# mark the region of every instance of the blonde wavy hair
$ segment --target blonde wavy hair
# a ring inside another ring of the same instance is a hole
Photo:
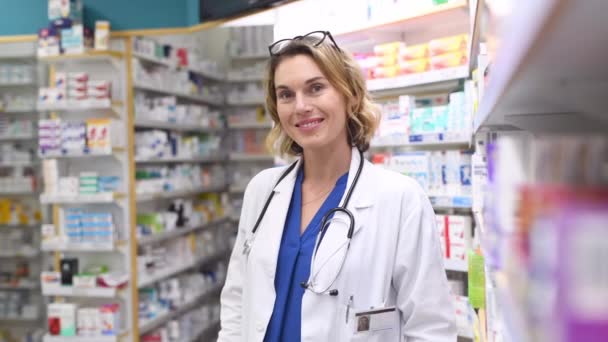
[[[349,144],[358,148],[362,151],[367,151],[371,140],[378,126],[380,117],[379,109],[372,101],[366,87],[366,83],[358,64],[350,54],[334,46],[329,39],[325,39],[320,45],[315,46],[311,42],[304,39],[293,40],[281,50],[280,54],[270,57],[265,84],[267,110],[274,121],[274,125],[266,139],[266,146],[272,153],[282,156],[297,156],[302,154],[302,148],[282,129],[277,110],[277,99],[275,89],[275,71],[282,61],[292,56],[303,55],[311,57],[334,88],[345,98],[347,106],[347,129]]]

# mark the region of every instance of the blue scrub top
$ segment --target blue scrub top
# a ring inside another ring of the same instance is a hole
[[[277,342],[282,341],[299,342],[301,338],[301,312],[302,298],[305,290],[300,286],[300,282],[306,282],[309,278],[312,255],[316,238],[319,231],[322,218],[326,212],[339,205],[345,190],[348,177],[348,172],[339,178],[334,188],[306,228],[303,234],[300,234],[303,172],[303,166],[298,172],[293,194],[287,216],[280,247],[275,278],[276,297],[273,312],[266,333],[264,342]]]

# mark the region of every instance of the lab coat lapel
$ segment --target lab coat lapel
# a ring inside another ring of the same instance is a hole
[[[348,218],[346,214],[342,213],[336,213],[318,249],[314,264],[310,266],[316,268],[311,270],[311,276],[318,272],[317,276],[321,283],[326,282],[321,279],[328,277],[333,277],[338,271],[347,246]],[[369,194],[373,193],[370,187],[369,176],[370,164],[363,166],[363,170],[355,187],[351,198],[347,208],[353,214],[355,227],[354,228],[353,239],[356,237],[357,233],[364,225],[365,219],[369,210],[372,205]],[[346,189],[340,204],[342,207],[347,193],[352,186],[353,181],[359,167],[360,157],[358,150],[353,147],[350,166]]]
[[[267,209],[266,213],[261,223],[258,231],[259,235],[257,239],[264,243],[259,244],[260,248],[257,252],[272,289],[274,290],[274,281],[280,244],[291,199],[296,179],[297,171],[302,163],[299,160],[296,166],[274,189],[275,194]],[[274,186],[276,179],[273,182],[270,186]]]

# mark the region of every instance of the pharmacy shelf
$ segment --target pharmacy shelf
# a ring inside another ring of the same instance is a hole
[[[38,138],[34,135],[16,135],[14,136],[0,136],[0,142],[6,142],[21,141],[25,141],[34,140]]]
[[[23,251],[0,251],[0,258],[9,259],[29,259],[36,258],[40,253],[40,251],[32,248],[31,250]]]
[[[269,161],[268,162],[274,161],[274,156],[266,154],[257,154],[235,153],[230,153],[229,159],[232,161],[250,161],[254,162],[258,161],[263,162]]]
[[[37,108],[25,108],[19,109],[5,108],[0,110],[0,114],[3,115],[19,115],[32,114],[36,114],[37,110]]]
[[[40,193],[34,190],[30,190],[28,191],[0,191],[0,197],[23,197],[38,196],[39,194]]]
[[[141,288],[149,286],[155,283],[184,272],[190,269],[213,263],[227,256],[230,251],[221,251],[211,255],[202,257],[197,260],[184,264],[174,267],[168,267],[160,271],[155,272],[151,275],[142,275],[138,277],[138,288]]]
[[[244,193],[246,189],[246,185],[242,186],[236,185],[231,185],[229,188],[229,192],[233,194],[240,194]]]
[[[467,261],[456,260],[452,259],[444,259],[444,263],[445,269],[449,271],[462,272],[468,272],[468,265]]]
[[[194,232],[211,229],[216,227],[228,221],[227,217],[223,217],[202,225],[186,228],[178,228],[174,230],[148,236],[141,237],[138,241],[138,245],[141,247],[162,242],[174,239],[183,236],[187,235]]]
[[[265,106],[264,102],[260,100],[254,100],[248,101],[242,100],[244,101],[227,101],[227,105],[229,106],[238,107],[242,107],[261,106]]]
[[[470,134],[458,133],[447,133],[442,133],[419,135],[405,135],[389,137],[386,137],[381,140],[372,141],[371,148],[394,148],[398,147],[421,148],[432,148],[434,147],[446,149],[452,149],[456,148],[467,149],[471,147],[472,136]]]
[[[113,50],[99,51],[92,50],[84,53],[78,54],[65,54],[53,56],[39,56],[38,59],[39,62],[49,64],[63,64],[72,62],[76,61],[107,62],[112,62],[118,59],[123,58],[124,53],[120,51],[111,51]]]
[[[39,287],[37,283],[30,281],[20,281],[19,283],[15,284],[0,284],[0,290],[34,290],[38,288]]]
[[[53,111],[66,112],[80,112],[85,111],[108,110],[114,110],[116,115],[118,114],[117,107],[123,107],[123,101],[113,101],[109,99],[89,99],[87,100],[67,100],[61,103],[52,103],[48,104],[40,103],[37,104],[37,110],[43,112]]]
[[[191,102],[207,105],[218,106],[222,105],[221,101],[215,99],[211,99],[207,97],[199,95],[192,95],[165,89],[161,89],[157,87],[154,87],[138,83],[134,83],[134,87],[136,90],[145,91],[162,95],[166,95],[173,96],[177,97],[178,99],[187,100]]]
[[[10,325],[11,324],[37,323],[39,321],[39,317],[1,317],[0,315],[0,324]]]
[[[190,311],[199,307],[200,303],[209,299],[219,294],[221,290],[223,285],[219,284],[203,293],[196,296],[188,302],[180,306],[175,310],[166,313],[146,322],[141,323],[139,328],[140,336],[150,332],[172,320],[173,320]]]
[[[228,76],[227,79],[228,82],[242,83],[251,82],[260,82],[264,81],[264,75],[256,75],[252,76],[244,76],[238,77],[232,76]]]
[[[177,191],[168,191],[159,193],[143,194],[137,194],[137,202],[139,203],[153,201],[158,200],[171,199],[194,196],[203,193],[222,192],[226,190],[226,185],[221,185],[202,187],[193,189]]]
[[[0,168],[20,167],[34,167],[39,165],[40,164],[34,161],[29,161],[31,162],[11,162],[1,163],[0,161]]]
[[[479,55],[481,35],[482,18],[483,6],[484,6],[483,2],[484,0],[473,0],[469,1],[468,0],[469,6],[470,17],[469,21],[470,25],[468,47],[469,65],[469,69],[472,75],[473,70],[477,67],[477,56]]]
[[[71,151],[65,150],[49,152],[39,152],[39,158],[46,159],[69,159],[73,158],[76,159],[83,158],[111,156],[115,156],[115,154],[123,152],[127,150],[123,147],[112,147],[110,151],[92,151],[88,149],[88,148],[82,151]]]
[[[43,342],[81,342],[85,341],[88,342],[118,342],[121,335],[115,336],[56,336],[45,334],[43,338]]]
[[[226,160],[226,156],[219,155],[218,156],[200,157],[180,157],[158,158],[148,159],[140,158],[136,158],[135,162],[139,164],[153,164],[176,163],[211,163],[222,162]]]
[[[219,127],[203,127],[199,125],[193,124],[181,124],[155,120],[136,119],[134,124],[136,128],[164,129],[181,132],[199,132],[203,133],[216,132],[221,132],[223,128]]]
[[[268,59],[270,58],[269,54],[265,52],[266,53],[260,54],[254,54],[234,55],[230,55],[229,58],[233,60],[263,60]]]
[[[608,128],[608,120],[604,110],[608,105],[608,69],[604,67],[606,61],[600,56],[605,56],[608,48],[608,30],[603,13],[608,13],[608,2],[601,0],[591,0],[583,3],[573,0],[537,0],[513,8],[514,12],[504,20],[503,36],[499,39],[500,45],[492,64],[489,84],[485,89],[474,122],[475,130],[483,129],[519,128],[535,133],[585,133],[592,132],[605,133]],[[579,39],[589,32],[595,32],[589,39]]]
[[[60,242],[45,242],[41,243],[41,250],[47,252],[89,252],[93,253],[98,252],[109,252],[117,250],[119,246],[127,245],[125,241],[119,241],[111,243],[87,243],[83,242],[77,243],[70,243],[62,241]]]
[[[65,195],[55,194],[56,195],[42,194],[40,196],[40,200],[41,204],[90,204],[113,203],[117,200],[125,197],[124,193],[98,193],[96,194]]]
[[[0,88],[4,88],[6,87],[10,88],[15,87],[38,87],[38,85],[36,83],[32,82],[7,82],[9,83],[0,82]]]
[[[180,66],[176,62],[151,56],[147,56],[143,54],[135,53],[134,52],[133,57],[141,61],[149,64],[160,65],[165,66],[171,68],[175,68],[188,71],[192,73],[196,74],[208,79],[216,81],[220,81],[224,80],[224,76],[217,73],[205,70],[198,69],[190,66],[186,67]]]
[[[7,229],[33,229],[40,228],[40,224],[0,224],[0,230]]]
[[[230,124],[228,128],[231,130],[235,130],[254,129],[271,129],[273,126],[272,122],[266,122],[262,123],[240,123]]]
[[[193,334],[193,338],[189,340],[191,341],[189,342],[197,342],[201,340],[205,340],[205,341],[209,339],[202,339],[205,337],[210,333],[219,331],[221,327],[221,323],[218,319],[210,324],[207,325]]]
[[[116,298],[119,291],[115,288],[101,288],[97,287],[93,288],[82,288],[70,286],[63,286],[59,285],[55,286],[46,286],[42,285],[42,294],[45,296],[74,297],[95,298]]]
[[[454,209],[471,210],[472,206],[472,197],[468,196],[450,196],[434,195],[430,195],[429,198],[434,209],[445,209],[447,210]]]
[[[464,79],[470,76],[469,66],[460,66],[462,67],[449,68],[440,70],[436,70],[391,78],[375,79],[367,81],[367,87],[369,91],[383,93],[393,91],[400,91],[407,88],[430,85],[431,84]]]

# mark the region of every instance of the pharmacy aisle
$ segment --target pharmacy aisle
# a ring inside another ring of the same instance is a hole
[[[38,84],[45,79],[36,63],[33,43],[8,43],[2,45],[0,57],[0,338],[35,338],[39,336],[44,316],[42,312],[43,301],[40,292],[37,276],[42,269],[42,256],[39,249],[40,239],[39,227],[44,218],[39,203],[38,196],[40,180],[40,163],[37,157],[37,115],[35,106]]]
[[[600,14],[608,10],[608,4],[603,1],[580,2],[564,0],[521,5],[506,12],[487,1],[488,27],[481,29],[482,45],[476,80],[480,96],[480,103],[474,119],[478,149],[473,157],[475,218],[481,230],[482,263],[477,271],[484,306],[479,310],[478,340],[483,341],[559,341],[605,341],[608,334],[608,269],[604,260],[608,247],[608,178],[606,172],[608,153],[605,86],[608,75],[599,56],[606,54],[608,26]],[[584,40],[577,38],[593,30],[594,36]]]

